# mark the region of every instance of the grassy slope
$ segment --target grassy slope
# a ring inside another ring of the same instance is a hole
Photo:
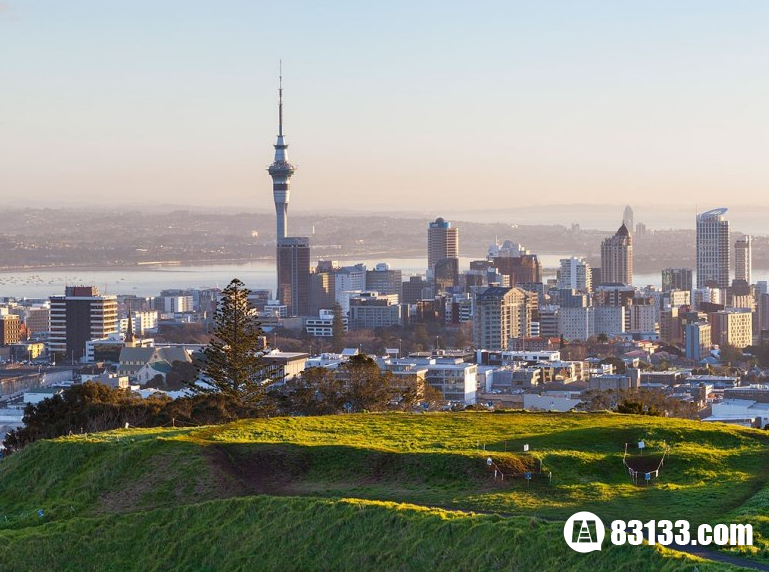
[[[79,572],[87,569],[102,572],[243,571],[352,571],[375,570],[425,572],[553,570],[576,572],[587,570],[621,572],[675,572],[695,569],[692,559],[664,556],[650,547],[636,547],[631,551],[613,547],[590,555],[582,555],[563,548],[561,525],[524,517],[505,519],[493,516],[468,515],[360,500],[321,501],[313,499],[260,496],[212,502],[169,509],[87,519],[78,518],[24,530],[6,531],[1,537],[0,568],[5,572],[26,572],[32,570]],[[724,572],[739,569],[721,564],[697,564],[701,572]]]
[[[107,530],[122,529],[121,536],[141,541],[138,530],[167,517],[178,523],[209,512],[216,523],[223,506],[245,512],[323,510],[336,539],[348,528],[337,526],[352,519],[349,505],[310,500],[252,497],[224,502],[219,499],[260,494],[366,498],[563,518],[578,510],[591,510],[605,518],[686,518],[696,522],[725,522],[725,513],[742,522],[747,517],[769,538],[768,510],[769,500],[769,436],[757,431],[682,421],[605,414],[587,415],[465,413],[461,414],[406,415],[398,414],[252,420],[197,430],[133,430],[67,438],[37,444],[0,463],[0,528],[13,529],[0,533],[0,547],[11,540],[14,550],[42,540],[52,555],[61,554],[67,537],[100,534],[88,562],[114,552],[106,543]],[[434,523],[450,517],[460,529],[512,527],[489,535],[524,534],[525,521],[496,521],[487,517],[458,517],[436,512],[399,512],[390,507],[366,504],[368,510],[420,532],[409,541],[405,535],[384,554],[409,553],[410,541],[432,551],[442,528]],[[621,466],[622,445],[642,438],[652,446],[667,442],[672,448],[658,484],[648,490],[631,485]],[[483,463],[487,455],[512,463],[529,461],[519,452],[527,442],[554,474],[553,483],[494,482]],[[486,549],[499,554],[502,563],[528,558],[524,550],[511,556],[506,542],[488,541]],[[556,534],[550,552],[564,558],[573,555]],[[640,552],[634,548],[618,552],[631,562]],[[340,543],[340,553],[354,552],[359,545]],[[358,562],[356,568],[380,570],[382,566]],[[754,556],[769,559],[765,543]],[[395,562],[388,569],[420,569]],[[374,539],[386,532],[371,524]],[[34,513],[40,507],[47,512],[42,522]],[[178,570],[215,568],[185,566],[182,560]],[[306,564],[298,568],[323,569],[319,564]],[[9,562],[0,569],[10,570],[20,562]],[[607,562],[606,570],[624,570]],[[218,569],[238,570],[234,563]],[[237,556],[246,563],[248,550]],[[536,529],[549,530],[551,525],[539,524]],[[268,549],[252,548],[266,555]]]

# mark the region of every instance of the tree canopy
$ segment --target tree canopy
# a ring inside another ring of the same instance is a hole
[[[194,392],[222,393],[236,397],[245,403],[258,403],[264,396],[264,384],[269,378],[270,372],[264,362],[265,338],[259,322],[257,312],[249,300],[250,291],[239,279],[233,279],[222,292],[222,296],[214,316],[213,338],[203,352],[204,356],[200,367],[202,375],[198,382],[190,385]]]

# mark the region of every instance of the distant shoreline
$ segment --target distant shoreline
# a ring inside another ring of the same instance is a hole
[[[230,259],[183,261],[162,261],[127,263],[111,265],[80,265],[76,264],[68,265],[46,265],[10,266],[0,267],[0,273],[40,271],[41,272],[61,272],[69,270],[78,271],[116,271],[121,270],[140,271],[145,270],[149,271],[164,267],[186,267],[223,265],[230,264],[245,264],[273,260],[272,256],[262,258]]]
[[[263,262],[273,262],[275,257],[267,256],[265,257],[249,258],[183,261],[176,260],[126,263],[111,265],[95,265],[91,264],[10,266],[0,267],[0,275],[21,272],[27,273],[32,272],[49,273],[102,271],[128,271],[132,272],[141,271],[151,272],[164,268],[189,268],[209,266],[242,265]],[[419,260],[426,257],[421,253],[412,251],[401,253],[368,253],[313,257],[313,260],[337,260],[346,262],[376,259],[381,257],[381,262],[387,262],[392,259],[411,260]],[[757,265],[754,260],[753,269],[761,271],[769,270],[769,265]],[[640,274],[651,274],[662,271],[660,270],[644,271],[636,272]],[[543,270],[549,270],[558,269],[554,266],[547,266],[543,265]],[[539,252],[540,255],[557,255],[562,253]],[[461,258],[473,258],[465,256]]]
[[[241,265],[276,260],[271,255],[266,257],[226,259],[212,259],[183,261],[177,260],[124,263],[111,265],[75,264],[53,265],[41,265],[7,266],[0,267],[0,273],[23,272],[39,271],[44,272],[85,271],[117,271],[121,270],[140,271],[150,271],[165,267],[193,267],[202,266]],[[321,256],[317,259],[339,260],[344,261],[366,259],[381,257],[383,262],[387,262],[387,259],[413,259],[417,260],[426,257],[419,252],[391,253],[373,252],[375,253],[348,254],[333,256]]]

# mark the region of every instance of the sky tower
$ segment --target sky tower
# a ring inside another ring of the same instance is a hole
[[[276,257],[277,283],[276,298],[286,305],[287,316],[305,316],[309,314],[310,243],[309,237],[288,237],[288,223],[287,216],[290,180],[296,169],[288,160],[286,144],[283,133],[282,68],[281,62],[279,78],[279,130],[276,144],[274,161],[267,170],[273,181],[273,193],[277,218]]]
[[[274,162],[269,166],[268,171],[273,181],[273,193],[277,218],[277,241],[287,237],[287,214],[290,191],[290,177],[295,173],[295,167],[288,161],[287,150],[288,146],[285,141],[283,133],[282,72],[282,64],[281,62],[279,78],[279,130],[276,144],[274,145],[275,151]]]

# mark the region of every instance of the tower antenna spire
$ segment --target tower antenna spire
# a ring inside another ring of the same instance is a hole
[[[279,60],[279,136],[283,135],[283,116],[282,87],[282,60]]]

